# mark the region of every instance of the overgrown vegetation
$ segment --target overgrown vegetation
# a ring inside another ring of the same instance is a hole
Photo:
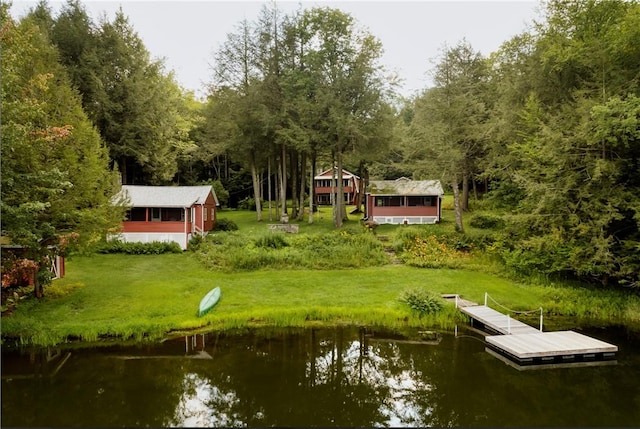
[[[361,268],[383,265],[388,262],[382,243],[372,234],[344,230],[324,233],[300,234],[286,234],[279,232],[264,232],[253,237],[237,232],[226,232],[210,234],[196,253],[201,261],[209,268],[227,272],[263,269],[316,269]]]

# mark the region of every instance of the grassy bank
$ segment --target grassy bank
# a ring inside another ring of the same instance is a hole
[[[18,338],[24,343],[50,345],[70,339],[93,341],[106,337],[122,339],[161,338],[172,332],[269,325],[274,326],[295,326],[349,324],[449,328],[463,320],[451,304],[435,316],[420,317],[397,300],[404,289],[422,286],[436,293],[458,293],[469,299],[481,302],[485,291],[497,300],[511,308],[523,310],[542,306],[559,314],[568,309],[573,316],[595,320],[605,319],[610,323],[637,322],[640,311],[640,302],[618,294],[608,293],[588,293],[584,290],[523,285],[488,274],[463,270],[432,270],[393,265],[363,269],[314,271],[296,270],[267,270],[229,274],[206,270],[191,253],[150,256],[102,255],[75,258],[69,262],[67,276],[48,288],[46,297],[40,301],[30,299],[22,302],[11,316],[2,318],[2,334],[5,339]],[[215,285],[222,286],[223,298],[213,311],[201,318],[196,317],[198,303],[202,296]]]
[[[437,225],[405,226],[381,225],[374,234],[364,232],[357,215],[352,215],[341,231],[334,231],[329,208],[322,208],[310,226],[305,218],[300,224],[300,234],[268,233],[268,211],[263,212],[263,222],[256,222],[256,213],[244,211],[222,211],[219,216],[237,223],[239,231],[214,233],[194,252],[158,255],[96,255],[76,257],[67,262],[67,276],[47,288],[45,298],[39,301],[31,298],[21,301],[11,316],[2,318],[2,337],[28,344],[51,345],[69,340],[95,341],[101,339],[155,339],[187,332],[269,325],[275,327],[349,324],[394,327],[450,328],[464,320],[450,303],[435,315],[420,315],[398,300],[405,290],[421,288],[435,294],[456,293],[471,301],[482,302],[486,291],[502,305],[515,310],[530,310],[543,307],[547,327],[562,319],[562,329],[585,324],[621,324],[640,327],[640,297],[623,291],[516,280],[506,275],[499,263],[486,252],[474,249],[474,243],[458,242],[451,211],[444,210],[444,221]],[[199,301],[214,285],[222,288],[223,298],[215,310],[199,319],[196,314]],[[480,237],[485,232],[469,228],[466,237]],[[349,269],[329,269],[341,266]]]

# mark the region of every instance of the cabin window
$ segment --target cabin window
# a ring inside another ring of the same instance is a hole
[[[203,207],[203,221],[208,221],[208,209]]]
[[[184,210],[181,208],[166,208],[162,209],[162,221],[184,221]]]
[[[215,210],[214,212],[215,208],[213,207],[211,207],[211,220],[213,221],[215,218]]]
[[[430,196],[408,196],[407,199],[407,205],[410,206],[434,206],[434,198]]]
[[[318,194],[317,197],[318,204],[329,204],[330,202],[330,194]]]
[[[135,207],[130,210],[127,211],[127,215],[126,219],[130,221],[142,221],[142,222],[146,221],[146,208],[140,207]]]
[[[376,197],[375,202],[375,207],[395,207],[404,206],[404,197],[400,196],[386,196],[382,197]]]
[[[161,219],[161,217],[160,212],[161,212],[160,208],[151,208],[151,221],[160,221]]]

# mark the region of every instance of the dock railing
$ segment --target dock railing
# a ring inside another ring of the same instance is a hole
[[[519,311],[510,309],[499,303],[485,291],[484,303],[484,307],[488,307],[488,301],[489,299],[496,305],[507,311],[507,327],[509,334],[511,333],[510,326],[510,317],[509,313],[528,315],[539,311],[539,331],[543,333],[543,308],[541,307],[537,309],[526,311]]]

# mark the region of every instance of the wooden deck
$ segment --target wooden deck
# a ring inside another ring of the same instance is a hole
[[[507,335],[490,336],[486,337],[487,343],[496,347],[520,359],[542,357],[565,356],[567,360],[571,356],[580,355],[587,356],[594,355],[598,353],[605,354],[613,354],[618,351],[618,347],[614,345],[607,343],[573,331],[559,331],[555,332],[539,332],[531,334]]]
[[[517,365],[527,366],[531,365],[551,367],[556,367],[571,363],[574,367],[578,363],[589,366],[605,361],[612,362],[619,347],[600,340],[572,331],[545,332],[521,322],[484,305],[479,305],[466,301],[464,306],[459,304],[462,300],[458,297],[455,298],[459,310],[471,318],[472,323],[480,324],[485,330],[498,335],[489,335],[484,338],[492,355],[498,354],[509,359]]]

